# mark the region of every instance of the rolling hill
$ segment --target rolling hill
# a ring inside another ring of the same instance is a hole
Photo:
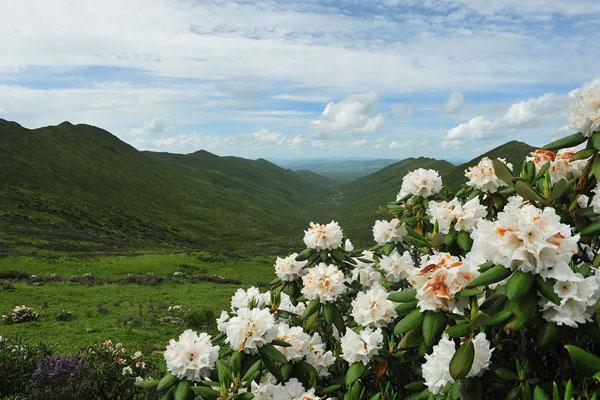
[[[457,191],[466,180],[464,172],[468,167],[476,164],[485,156],[492,158],[504,157],[513,164],[514,168],[519,171],[524,158],[535,148],[524,143],[516,141],[512,141],[495,148],[465,163],[455,166],[447,161],[428,158],[409,158],[393,164],[376,172],[339,187],[338,192],[335,198],[340,204],[336,215],[345,231],[359,245],[368,246],[372,244],[371,228],[375,220],[379,218],[387,218],[386,210],[380,208],[394,199],[401,186],[402,179],[407,172],[419,168],[429,168],[436,169],[440,174],[445,184],[450,190]]]
[[[369,244],[371,239],[371,232],[370,228],[378,215],[380,207],[395,199],[396,195],[400,188],[404,175],[412,170],[419,168],[431,168],[441,171],[451,170],[455,167],[447,161],[421,157],[419,158],[409,158],[390,165],[376,172],[341,186],[337,198],[340,204],[337,216],[349,237],[361,244]]]
[[[33,248],[37,251],[115,251],[133,248],[179,248],[236,250],[249,249],[256,253],[266,248],[271,253],[300,239],[302,230],[311,218],[318,218],[324,205],[331,201],[330,181],[313,173],[297,173],[277,166],[265,160],[251,160],[235,157],[220,157],[205,151],[184,155],[164,153],[141,152],[104,130],[88,125],[73,125],[68,123],[36,129],[27,129],[14,122],[0,120],[0,245],[2,252],[18,252]]]

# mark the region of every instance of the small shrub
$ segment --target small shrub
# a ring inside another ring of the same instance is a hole
[[[190,310],[184,314],[183,319],[187,327],[195,329],[205,328],[214,325],[215,316],[212,310],[199,310],[201,311],[194,310]]]
[[[26,393],[30,385],[30,379],[37,366],[38,360],[42,357],[49,354],[48,350],[42,346],[26,345],[22,340],[10,341],[8,339],[0,337],[0,392],[4,395],[14,395]],[[19,397],[13,397],[15,400]]]
[[[17,306],[8,314],[2,315],[2,321],[6,324],[11,324],[31,322],[37,320],[39,316],[33,309],[24,305]]]
[[[31,378],[32,382],[28,398],[32,400],[73,399],[78,399],[91,398],[89,391],[90,385],[86,378],[88,375],[88,365],[86,360],[80,357],[74,356],[69,357],[53,356],[45,356],[39,360]]]
[[[71,311],[63,310],[56,314],[55,318],[57,321],[66,322],[70,321],[76,318],[75,317],[75,316]]]

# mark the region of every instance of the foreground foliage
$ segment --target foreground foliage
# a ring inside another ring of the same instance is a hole
[[[257,288],[239,289],[216,322],[220,334],[215,337],[187,330],[169,343],[163,355],[168,372],[161,380],[146,380],[137,384],[148,393],[159,393],[167,399],[334,399],[354,400],[507,398],[512,399],[596,399],[600,391],[596,382],[600,376],[599,339],[600,258],[598,254],[600,225],[600,84],[581,89],[573,98],[570,124],[578,132],[533,152],[518,172],[506,160],[485,158],[465,172],[468,181],[454,196],[447,192],[437,171],[419,168],[406,175],[395,201],[387,205],[391,219],[377,221],[373,227],[374,248],[356,251],[337,223],[311,224],[303,236],[306,249],[277,260],[270,292],[262,293]]]

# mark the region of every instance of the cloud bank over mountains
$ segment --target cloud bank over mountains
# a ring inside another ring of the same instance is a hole
[[[599,27],[600,3],[590,0],[504,0],[489,2],[476,0],[341,2],[160,1],[32,1],[0,0],[0,47],[0,116],[33,127],[68,121],[102,126],[138,148],[185,153],[203,148],[219,153],[255,157],[353,156],[398,157],[425,155],[448,158],[467,157],[514,137],[538,145],[566,131],[565,103],[569,92],[596,77],[600,63],[600,43],[594,39]]]

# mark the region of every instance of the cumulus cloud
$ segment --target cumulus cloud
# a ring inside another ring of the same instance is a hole
[[[526,125],[533,126],[539,125],[549,119],[555,119],[558,114],[562,119],[565,115],[567,108],[567,97],[561,96],[551,93],[547,93],[542,96],[513,104],[509,108],[505,115],[503,116],[501,121],[504,126],[514,127]]]
[[[257,145],[261,146],[265,146],[283,144],[287,142],[287,141],[283,136],[281,132],[274,131],[269,129],[261,129],[261,130],[254,132],[249,135],[251,142]]]
[[[328,103],[318,119],[312,121],[311,126],[318,131],[329,133],[367,133],[372,132],[379,128],[384,122],[384,114],[378,113],[379,99],[377,93],[369,93],[349,95],[337,103],[332,102]]]
[[[464,96],[462,92],[451,92],[448,99],[444,105],[444,111],[448,114],[455,114],[462,110],[464,103]]]
[[[512,104],[501,117],[493,119],[480,115],[449,130],[442,140],[442,147],[458,147],[466,140],[484,140],[494,137],[503,137],[518,130],[522,133],[525,130],[542,126],[551,127],[562,124],[566,121],[568,96],[551,93],[547,93],[541,96]]]
[[[490,121],[486,120],[484,116],[480,115],[473,118],[467,122],[459,124],[459,125],[449,130],[447,134],[443,137],[442,147],[456,147],[462,144],[463,141],[468,140],[479,140],[485,138],[492,132],[496,125],[496,124]]]

